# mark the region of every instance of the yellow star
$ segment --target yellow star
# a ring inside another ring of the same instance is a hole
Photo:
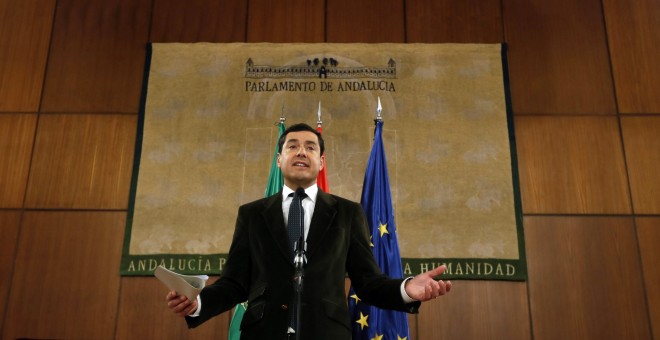
[[[376,336],[370,340],[382,340],[384,335],[378,335],[376,332]]]
[[[373,241],[373,237],[371,235],[370,238],[370,246],[373,247],[374,247]]]
[[[355,303],[357,304],[357,303],[362,300],[355,294],[354,294],[350,296],[351,298],[355,299]]]
[[[387,229],[387,224],[383,224],[381,223],[378,229],[379,229],[380,233],[380,235],[382,238],[384,234],[389,234],[388,230]]]
[[[397,340],[407,340],[407,337],[405,337],[401,338],[401,337],[397,335]]]
[[[364,327],[368,327],[368,321],[367,323],[368,315],[364,315],[361,311],[360,313],[360,319],[355,322],[361,325],[361,330],[365,329],[364,328]]]

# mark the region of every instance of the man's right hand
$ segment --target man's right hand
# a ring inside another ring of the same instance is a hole
[[[167,305],[176,315],[183,317],[187,316],[194,313],[197,309],[197,302],[196,300],[192,302],[184,295],[178,295],[175,291],[171,291],[166,295]]]

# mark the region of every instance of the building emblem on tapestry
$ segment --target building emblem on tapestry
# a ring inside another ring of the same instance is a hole
[[[305,64],[299,65],[274,66],[272,65],[255,65],[252,58],[248,58],[246,63],[245,78],[315,78],[338,79],[373,78],[381,78],[396,79],[396,62],[390,58],[386,66],[340,66],[340,64],[335,58],[321,58],[307,59]]]

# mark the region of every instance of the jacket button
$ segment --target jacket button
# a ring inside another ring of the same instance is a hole
[[[288,311],[288,305],[284,304],[282,306],[281,304],[281,309],[286,311],[287,309]]]

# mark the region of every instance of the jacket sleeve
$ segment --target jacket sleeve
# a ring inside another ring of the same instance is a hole
[[[249,253],[248,235],[245,220],[246,209],[243,205],[239,210],[233,238],[226,263],[221,277],[212,284],[206,287],[201,291],[200,296],[202,303],[202,308],[198,317],[186,317],[186,321],[189,328],[193,328],[198,326],[213,317],[233,308],[237,304],[247,300],[247,291],[249,276],[251,265]]]
[[[411,313],[417,313],[421,302],[415,302],[406,304],[401,296],[400,287],[405,279],[394,279],[390,278],[381,271],[374,258],[370,244],[368,223],[360,205],[353,202],[350,209],[351,213],[350,219],[351,227],[350,231],[351,235],[350,244],[346,267],[352,285],[360,299],[370,304],[379,308],[395,310]]]

